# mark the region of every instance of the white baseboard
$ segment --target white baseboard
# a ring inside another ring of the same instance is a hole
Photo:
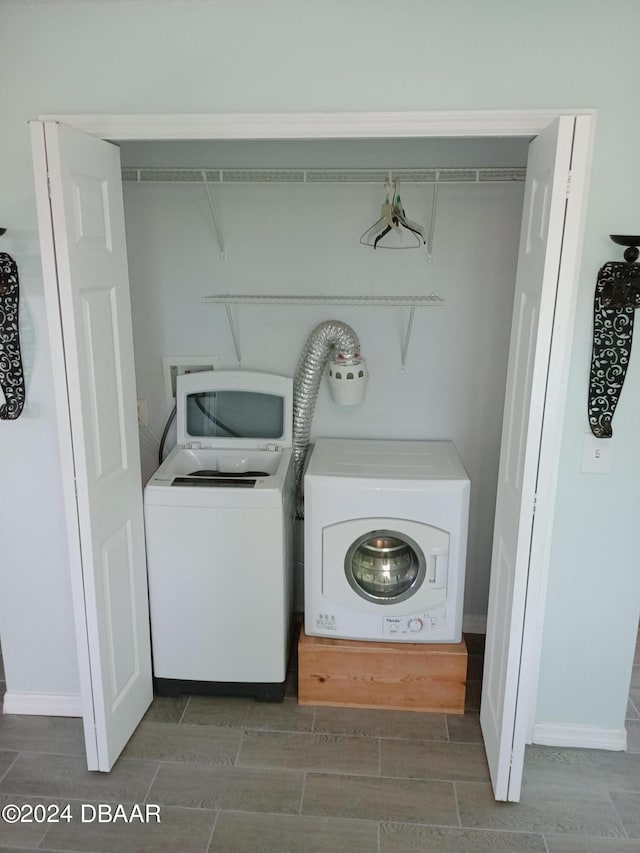
[[[616,751],[625,751],[627,747],[627,736],[626,729],[608,729],[594,726],[545,723],[536,723],[533,729],[533,743],[541,745],[564,747],[586,748]]]
[[[4,714],[40,715],[48,716],[83,717],[80,695],[66,694],[17,693],[5,692],[2,710]]]
[[[486,629],[487,619],[486,615],[464,614],[463,617],[463,632],[481,634],[486,634]]]

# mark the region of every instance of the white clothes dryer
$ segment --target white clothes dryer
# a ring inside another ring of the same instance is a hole
[[[285,377],[246,371],[206,371],[178,377],[176,401],[178,443],[145,486],[144,501],[154,680],[157,694],[174,694],[179,692],[248,695],[267,701],[283,699],[287,668],[292,594],[293,533],[295,502],[291,444],[292,430],[292,379]]]
[[[317,439],[305,476],[305,631],[307,635],[379,641],[457,643],[461,640],[470,486],[470,480],[451,441],[388,441],[341,439]]]

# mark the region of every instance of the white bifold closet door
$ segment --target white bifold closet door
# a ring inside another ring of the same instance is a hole
[[[152,700],[152,686],[146,568],[132,332],[119,150],[115,145],[54,122],[32,123],[32,131],[39,222],[57,402],[75,616],[88,769],[109,771]]]
[[[517,702],[521,694],[521,662],[539,462],[551,343],[562,254],[575,119],[569,116],[557,119],[531,142],[529,149],[513,313],[498,481],[481,706],[481,725],[496,800],[518,801],[520,797],[526,730],[530,709]]]

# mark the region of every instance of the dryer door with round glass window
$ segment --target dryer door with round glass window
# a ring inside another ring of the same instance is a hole
[[[434,526],[410,520],[389,518],[372,517],[349,520],[324,527],[322,539],[322,593],[329,600],[350,610],[367,612],[384,607],[385,614],[414,613],[446,601],[449,548],[449,533]]]
[[[364,599],[382,604],[391,604],[406,600],[417,591],[425,579],[426,565],[424,553],[418,544],[410,537],[395,530],[380,529],[370,531],[358,537],[353,543],[347,552],[344,563],[344,569],[348,581],[353,590]]]

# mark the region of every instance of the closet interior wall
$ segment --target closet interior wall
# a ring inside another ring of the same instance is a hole
[[[335,319],[351,324],[359,336],[371,376],[364,404],[350,409],[334,405],[323,382],[315,411],[312,436],[365,438],[454,440],[472,482],[465,615],[480,620],[486,615],[502,415],[524,183],[520,181],[479,184],[440,184],[431,261],[424,250],[374,250],[359,244],[360,235],[378,218],[385,191],[382,185],[365,183],[221,183],[210,187],[227,257],[222,259],[204,185],[195,183],[141,183],[123,182],[134,334],[137,396],[146,403],[149,430],[160,437],[171,407],[165,396],[162,368],[163,356],[216,356],[225,370],[239,366],[224,306],[202,303],[202,297],[218,294],[252,294],[374,296],[439,294],[446,306],[417,308],[404,370],[400,362],[408,318],[407,308],[333,305],[231,305],[242,355],[240,367],[292,376],[309,331],[322,320]],[[122,143],[123,167],[281,168],[522,167],[526,164],[526,139],[293,143]],[[428,227],[434,186],[406,182],[399,187],[407,216]],[[144,482],[157,466],[157,449],[149,431],[143,428],[142,455]],[[302,548],[298,552],[296,609],[302,609]]]

